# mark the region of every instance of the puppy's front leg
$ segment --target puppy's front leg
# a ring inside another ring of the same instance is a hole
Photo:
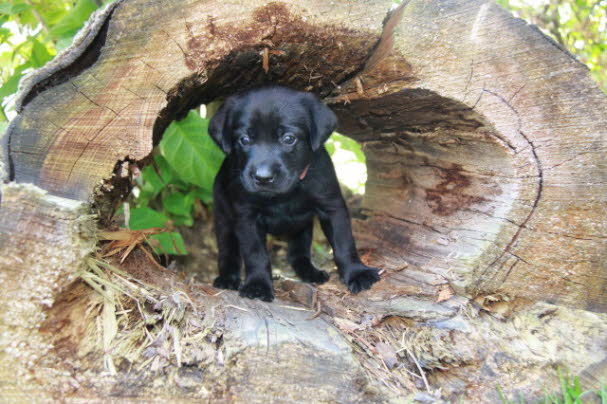
[[[240,296],[253,299],[257,298],[261,300],[271,302],[274,298],[271,275],[271,266],[266,247],[266,234],[254,220],[241,219],[237,221],[236,232],[239,241],[240,249],[245,265],[246,278],[244,283],[241,287],[239,292]]]
[[[323,207],[319,212],[319,217],[322,228],[333,249],[334,257],[341,279],[352,293],[357,293],[363,290],[369,289],[372,285],[380,279],[379,274],[379,269],[368,267],[361,262],[357,252],[351,228],[350,218],[343,198],[338,198],[340,199],[329,206]]]

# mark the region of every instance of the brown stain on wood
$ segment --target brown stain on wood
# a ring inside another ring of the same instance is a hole
[[[487,201],[485,198],[467,194],[464,191],[472,185],[470,178],[462,173],[463,170],[461,165],[453,163],[450,168],[439,168],[439,175],[443,180],[434,187],[425,189],[425,198],[433,213],[440,216],[449,216],[457,212],[474,204],[478,204]]]

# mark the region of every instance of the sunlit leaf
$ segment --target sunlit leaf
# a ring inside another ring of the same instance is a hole
[[[57,39],[62,38],[64,39],[68,36],[72,37],[82,26],[86,20],[87,20],[91,13],[97,9],[95,2],[91,0],[78,0],[75,5],[68,14],[63,17],[57,24],[50,29],[50,37]]]
[[[30,7],[28,4],[21,2],[2,2],[0,5],[0,14],[10,15],[14,15],[22,13],[30,9]]]
[[[19,81],[23,74],[22,72],[26,69],[30,67],[29,61],[17,67],[14,72],[0,88],[0,99],[2,99],[8,95],[15,93],[17,90]]]
[[[45,45],[43,44],[35,38],[31,38],[32,45],[33,43],[30,61],[33,67],[41,67],[54,57],[48,51]]]
[[[207,133],[208,120],[204,119],[195,111],[190,111],[185,119],[171,123],[165,132],[159,146],[161,153],[173,169],[178,172],[181,179],[207,190],[211,190],[214,179],[225,156]]]

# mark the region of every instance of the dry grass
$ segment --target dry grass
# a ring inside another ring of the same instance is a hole
[[[102,296],[101,303],[93,301],[88,312],[97,313],[96,321],[92,322],[87,333],[88,341],[83,342],[90,350],[100,352],[103,357],[104,369],[112,375],[116,375],[119,366],[127,366],[131,369],[157,371],[165,367],[173,365],[178,367],[193,359],[197,362],[204,360],[203,344],[194,344],[193,342],[202,341],[211,333],[213,326],[212,315],[206,315],[197,311],[196,307],[186,292],[178,290],[168,292],[137,280],[124,271],[110,264],[98,256],[87,259],[87,268],[80,273],[80,278]]]

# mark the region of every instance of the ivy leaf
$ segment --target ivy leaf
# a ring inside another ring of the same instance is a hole
[[[185,181],[210,191],[215,177],[225,156],[207,133],[208,125],[208,120],[203,118],[195,111],[190,111],[185,119],[171,123],[165,132],[159,146],[162,155],[173,169],[178,173],[179,177]]]

